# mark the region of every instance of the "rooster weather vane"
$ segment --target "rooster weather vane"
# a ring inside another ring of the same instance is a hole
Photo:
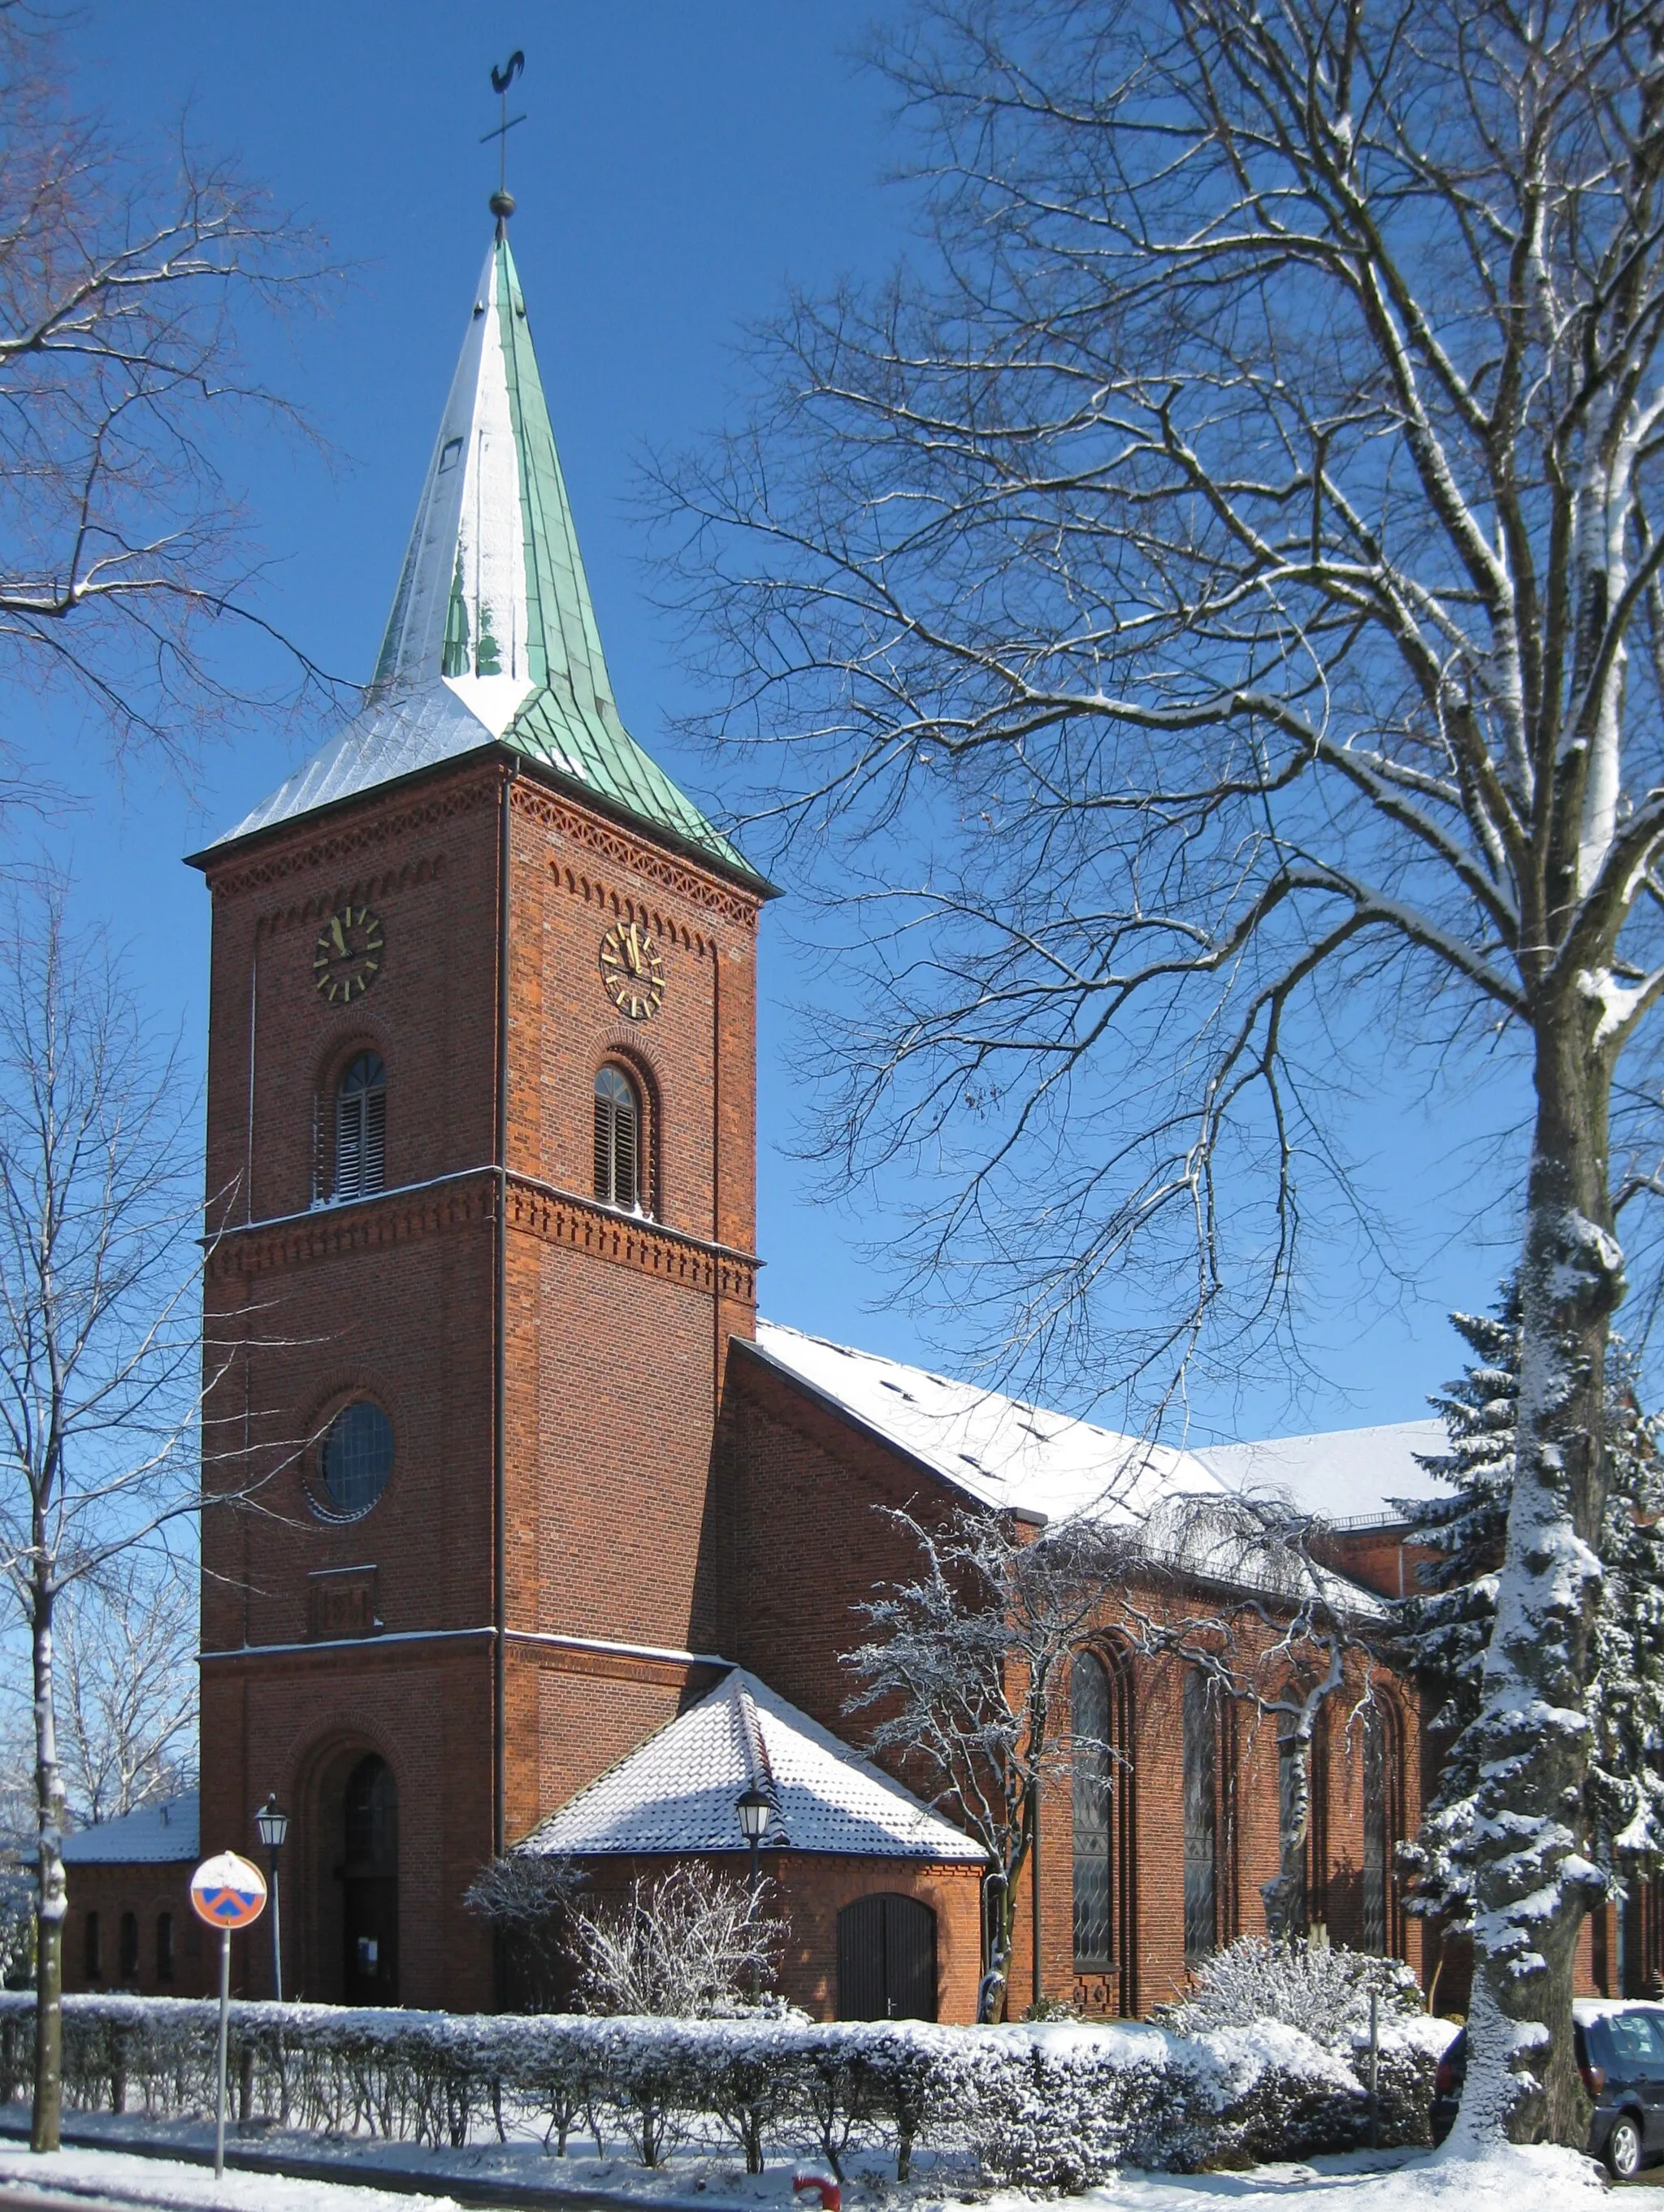
[[[499,237],[506,234],[507,219],[514,212],[515,202],[506,188],[506,145],[507,131],[528,118],[524,112],[511,118],[507,113],[507,93],[512,84],[525,70],[525,55],[517,49],[500,69],[494,64],[490,72],[491,85],[501,101],[499,125],[483,135],[479,143],[485,144],[494,138],[499,143],[500,163],[499,185],[489,204],[497,221]]]

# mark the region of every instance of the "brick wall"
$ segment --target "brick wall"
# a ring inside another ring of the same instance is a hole
[[[723,1346],[753,1325],[756,898],[511,769],[477,758],[269,835],[215,862],[207,1143],[209,1219],[224,1231],[208,1263],[210,1488],[231,1497],[203,1519],[203,1850],[251,1846],[252,1811],[271,1790],[293,1808],[290,1990],[326,1998],[340,1992],[342,1776],[371,1750],[392,1767],[399,1793],[400,1997],[465,2008],[490,2000],[490,1942],[459,1899],[493,1844],[498,1719],[497,1617],[519,1640],[501,1661],[505,1835],[515,1837],[678,1708],[689,1668],[643,1677],[619,1656],[610,1687],[533,1647],[539,1636],[689,1647]],[[593,1078],[603,1058],[627,1063],[647,1099],[656,1223],[612,1214],[592,1200]],[[351,1057],[369,1048],[387,1069],[386,1193],[321,1208],[331,1186],[333,1088]],[[395,1469],[382,1499],[351,1522],[321,1516],[318,1440],[336,1411],[367,1395],[392,1423]],[[665,1002],[654,1022],[626,1022],[605,996],[597,959],[601,937],[621,919],[652,930],[665,966]],[[371,988],[332,1006],[314,988],[313,945],[329,915],[348,904],[373,910],[386,942]],[[497,1526],[500,1380],[503,1525]],[[507,900],[506,992],[497,955]]]
[[[926,1520],[956,1501],[948,1486],[743,1346],[734,1347],[715,1485],[720,1501],[708,1577],[713,1625],[730,1654],[833,1729],[853,1732],[842,1706],[851,1680],[838,1661],[864,1634],[858,1607],[877,1583],[897,1581],[914,1571],[918,1553],[905,1533],[873,1507],[905,1505]],[[1177,1668],[1138,1662],[1133,1668],[1131,1849],[1120,1878],[1132,1884],[1133,1954],[1112,1973],[1077,1976],[1073,1964],[1072,1805],[1066,1782],[1042,1794],[1040,1856],[1042,1989],[1095,2010],[1148,2012],[1184,1980],[1182,1754]],[[1221,1781],[1219,1876],[1220,1939],[1265,1928],[1259,1887],[1277,1871],[1278,1802],[1276,1726],[1238,1708],[1225,1715],[1231,1748]],[[1322,1837],[1324,1908],[1338,1942],[1359,1940],[1363,1841],[1361,1729],[1345,1724],[1363,1689],[1356,1667],[1347,1691],[1335,1700],[1315,1826]],[[1420,1803],[1419,1734],[1411,1701],[1378,1680],[1400,1740],[1398,1833],[1412,1833]],[[1020,2006],[1033,1989],[1033,1883],[1023,1878],[1012,1985]],[[1394,1940],[1419,1966],[1420,1931],[1394,1915]]]

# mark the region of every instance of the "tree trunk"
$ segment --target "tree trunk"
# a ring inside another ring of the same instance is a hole
[[[31,1611],[36,1754],[36,1801],[39,1883],[37,1913],[37,1996],[34,2079],[31,2134],[31,2149],[39,2154],[59,2149],[62,2091],[62,1954],[67,1893],[61,1848],[65,1798],[57,1752],[52,1663],[53,1590],[37,1581],[32,1594]]]
[[[1589,1640],[1600,1579],[1598,1553],[1606,1481],[1603,1456],[1605,1358],[1610,1316],[1623,1294],[1622,1256],[1612,1231],[1606,1151],[1610,1069],[1594,1046],[1594,1004],[1577,997],[1539,1012],[1535,1075],[1537,1109],[1520,1281],[1522,1324],[1515,1474],[1479,1716],[1473,1724],[1480,1777],[1474,1816],[1475,1974],[1463,2130],[1582,2146],[1588,2108],[1576,2064],[1570,2012],[1575,1954],[1581,1919],[1602,1884],[1586,1853],[1584,1806]]]
[[[1310,1790],[1310,1728],[1301,1727],[1279,1743],[1279,1859],[1278,1874],[1260,1887],[1270,1941],[1288,1942],[1304,1934],[1307,1844],[1309,1826]]]

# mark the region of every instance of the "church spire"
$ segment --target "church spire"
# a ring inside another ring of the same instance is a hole
[[[364,712],[230,834],[239,838],[495,741],[563,781],[752,882],[761,880],[625,729],[616,706],[533,348],[525,304],[506,230],[513,198],[503,190],[491,197],[496,222],[426,476]]]

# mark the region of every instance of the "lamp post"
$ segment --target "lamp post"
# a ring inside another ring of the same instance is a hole
[[[289,1817],[278,1805],[274,1792],[255,1815],[257,1830],[270,1856],[274,1997],[278,2003],[282,2000],[278,1867],[278,1855],[286,1838]]]
[[[761,1886],[760,1847],[774,1809],[768,1797],[753,1783],[737,1801],[736,1810],[750,1855],[750,1902],[753,1921],[756,1919]],[[754,1953],[750,1967],[751,1994],[754,1999],[760,1994],[760,1965]]]

